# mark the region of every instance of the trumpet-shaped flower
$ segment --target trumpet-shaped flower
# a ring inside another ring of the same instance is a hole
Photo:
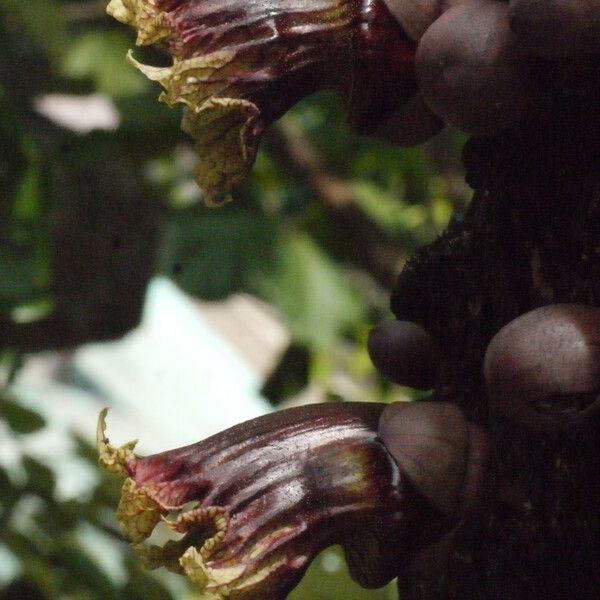
[[[450,520],[428,502],[404,476],[376,433],[383,404],[344,403],[310,406],[278,412],[244,423],[193,445],[145,457],[134,455],[135,441],[116,448],[105,438],[105,410],[100,416],[98,427],[99,463],[110,471],[126,477],[117,516],[134,549],[149,568],[162,567],[188,576],[209,598],[245,600],[282,600],[299,581],[313,558],[325,547],[338,543],[344,548],[352,576],[365,587],[380,587],[396,576],[400,564],[412,561],[416,551],[448,529]],[[160,546],[149,539],[160,522],[178,536]]]
[[[361,133],[371,133],[416,91],[413,69],[414,44],[405,34],[381,0],[111,0],[107,12],[120,21],[137,28],[137,45],[158,44],[171,54],[174,63],[166,68],[140,64],[130,52],[129,60],[152,80],[160,83],[164,89],[160,99],[171,106],[180,103],[185,106],[182,128],[194,138],[200,158],[195,176],[208,201],[213,202],[228,192],[247,172],[254,162],[260,137],[266,127],[281,116],[302,98],[320,89],[336,89],[347,98],[350,123]]]

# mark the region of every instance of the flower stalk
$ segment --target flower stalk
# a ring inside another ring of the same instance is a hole
[[[353,578],[365,587],[380,587],[395,577],[401,565],[411,562],[417,551],[450,529],[453,522],[420,494],[396,464],[376,432],[384,405],[365,403],[321,404],[282,411],[244,423],[193,445],[141,458],[134,453],[135,441],[117,448],[109,443],[105,433],[106,410],[101,413],[98,426],[99,463],[109,471],[126,477],[117,516],[136,553],[149,568],[162,567],[189,577],[210,599],[283,600],[299,581],[314,557],[326,547],[338,543],[343,547]],[[160,522],[177,536],[160,546],[150,539]]]

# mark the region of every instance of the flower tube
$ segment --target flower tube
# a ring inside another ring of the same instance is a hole
[[[464,430],[467,442],[458,442],[463,433],[449,432],[446,447],[435,410],[407,411],[408,443],[400,443],[401,454],[410,462],[411,479],[404,473],[378,436],[379,420],[385,405],[366,403],[344,403],[307,406],[278,412],[241,424],[193,445],[145,457],[134,455],[135,441],[116,448],[105,438],[105,410],[101,413],[98,426],[99,463],[109,471],[126,477],[116,515],[137,554],[149,568],[162,567],[188,576],[210,599],[283,600],[299,581],[314,557],[326,547],[337,543],[343,547],[353,579],[365,587],[380,587],[396,576],[401,566],[410,563],[418,551],[454,527],[460,515],[451,506],[448,491],[465,487],[446,480],[459,461],[461,475],[466,468],[472,478],[467,426]],[[427,461],[435,460],[435,469],[425,468],[423,492],[414,481],[421,466],[409,449],[411,437]],[[456,460],[435,458],[431,443],[418,439],[421,426],[433,441],[459,455]],[[149,539],[160,522],[178,535],[161,546]],[[444,421],[456,426],[455,412],[443,409]],[[442,487],[443,504],[430,495],[435,486]],[[412,418],[418,428],[409,426]]]
[[[391,15],[382,0],[111,0],[107,10],[114,18],[137,29],[137,45],[158,44],[172,56],[173,64],[168,67],[156,67],[140,64],[130,52],[129,60],[149,78],[165,88],[160,99],[170,105],[185,104],[182,128],[194,138],[200,158],[195,176],[208,201],[213,203],[229,191],[247,173],[254,161],[260,137],[266,127],[281,116],[302,98],[320,89],[338,90],[347,99],[350,123],[359,133],[372,133],[417,91],[413,69],[414,45]]]

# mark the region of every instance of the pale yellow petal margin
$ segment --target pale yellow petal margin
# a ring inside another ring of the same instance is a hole
[[[264,585],[270,574],[288,564],[285,557],[274,558],[267,561],[254,571],[249,570],[248,562],[266,552],[275,538],[291,533],[293,528],[285,527],[271,534],[265,539],[256,543],[247,558],[238,558],[236,564],[216,564],[211,561],[212,554],[217,551],[227,532],[229,517],[227,510],[220,507],[211,507],[196,509],[182,513],[173,521],[163,518],[165,525],[175,531],[182,533],[195,529],[204,524],[214,523],[216,531],[212,536],[204,541],[199,549],[187,542],[185,537],[179,540],[169,540],[162,546],[142,544],[156,524],[156,511],[152,511],[152,500],[142,498],[144,493],[142,488],[136,489],[135,484],[129,479],[124,483],[123,498],[117,514],[121,522],[133,523],[132,518],[140,525],[144,517],[142,504],[146,501],[150,502],[148,515],[152,517],[143,531],[127,530],[127,536],[139,541],[132,547],[145,566],[150,569],[164,567],[173,572],[186,575],[197,586],[207,600],[220,600],[231,599],[242,600],[246,598],[255,600],[262,597],[256,589]],[[122,518],[123,507],[127,507],[127,519]]]
[[[248,572],[248,566],[242,563],[232,566],[220,566],[216,569],[210,565],[210,561],[206,561],[198,550],[193,546],[188,548],[178,561],[189,579],[198,586],[201,592],[209,600],[224,600],[228,599],[243,600],[255,600],[259,598],[268,599],[268,577],[275,571],[285,566],[288,559],[283,558],[275,559],[264,564],[254,572]]]
[[[96,441],[98,456],[98,462],[104,469],[112,473],[119,475],[128,476],[127,466],[129,461],[136,458],[133,450],[137,443],[137,440],[131,441],[119,447],[112,446],[106,436],[106,416],[108,412],[107,407],[100,412],[98,420]]]
[[[203,191],[207,204],[218,204],[218,196],[229,192],[250,170],[255,160],[259,138],[262,128],[260,124],[260,111],[255,104],[242,98],[226,97],[225,93],[231,86],[226,77],[217,75],[236,57],[235,52],[225,50],[176,62],[170,67],[154,67],[142,64],[135,60],[130,52],[127,58],[151,80],[159,82],[165,89],[160,99],[171,106],[181,102],[187,107],[182,124],[183,130],[195,139],[200,161],[196,170],[196,180]]]
[[[138,488],[133,480],[128,476],[123,485],[121,498],[117,510],[117,519],[123,528],[125,535],[135,543],[145,540],[152,532],[155,526],[161,520],[161,513],[157,503],[149,497],[147,491]],[[128,468],[131,462],[136,458],[133,452],[137,440],[129,442],[119,447],[112,446],[106,436],[106,417],[109,410],[105,408],[100,412],[97,428],[97,440],[98,462],[105,470],[118,475],[127,476],[129,472]]]
[[[194,138],[200,159],[195,171],[196,181],[204,193],[206,204],[219,204],[229,199],[220,196],[225,195],[247,175],[255,160],[259,138],[262,130],[260,123],[260,110],[252,103],[243,99],[227,98],[211,98],[197,111],[186,110],[181,127]]]
[[[155,0],[111,0],[107,8],[107,14],[126,25],[130,25],[138,30],[138,36],[136,42],[138,46],[150,45],[170,36],[171,31],[166,13],[157,9]]]
[[[126,536],[129,539],[134,543],[140,543],[149,537],[152,533],[154,528],[161,519],[161,512],[157,503],[151,499],[143,488],[139,488],[131,478],[127,478],[123,485],[121,498],[117,510],[117,519],[121,525]]]
[[[174,59],[173,65],[168,67],[155,67],[141,63],[134,58],[132,51],[128,52],[127,59],[149,79],[160,83],[166,91],[160,96],[160,100],[171,106],[177,103],[182,103],[194,110],[201,108],[202,104],[213,96],[221,93],[231,87],[224,71],[236,57],[236,52],[231,50],[220,50],[215,52],[182,60]]]
[[[223,568],[214,569],[207,565],[205,560],[200,553],[195,547],[191,546],[184,553],[179,560],[181,566],[187,577],[200,588],[201,592],[212,600],[221,600],[232,597],[236,598],[240,596],[235,583],[244,573],[246,567],[244,564]]]
[[[293,526],[285,526],[271,533],[265,538],[256,542],[246,556],[237,558],[236,565],[211,563],[210,556],[205,551],[205,545],[199,551],[194,547],[188,548],[179,560],[180,566],[191,581],[197,584],[205,596],[212,600],[223,600],[231,598],[237,600],[255,600],[259,598],[268,598],[269,578],[275,571],[288,566],[288,559],[284,556],[275,556],[263,562],[258,566],[254,565],[252,570],[250,566],[256,558],[267,553],[269,548],[279,537],[294,536],[295,530]]]

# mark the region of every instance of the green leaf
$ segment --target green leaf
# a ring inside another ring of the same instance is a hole
[[[0,590],[0,600],[12,600],[16,599],[39,600],[47,600],[47,598],[34,583],[24,578],[22,578],[12,582],[6,587]]]
[[[0,310],[7,313],[19,305],[36,303],[44,299],[51,276],[49,231],[44,203],[48,198],[43,198],[42,189],[45,185],[45,179],[42,175],[41,161],[33,144],[24,144],[28,149],[29,164],[16,187],[14,196],[9,199],[5,209],[7,213],[0,223],[0,241],[2,248],[0,255]]]
[[[22,491],[15,485],[13,483],[5,470],[0,467],[0,489],[2,492],[0,495],[0,517],[8,515],[12,508],[19,499]],[[0,542],[2,537],[0,533]]]
[[[157,579],[157,578],[141,567],[137,558],[129,556],[126,562],[129,576],[127,583],[123,591],[123,598],[130,600],[168,600],[173,597],[170,592]]]
[[[270,263],[273,246],[274,231],[268,220],[259,213],[231,204],[217,209],[209,209],[203,206],[197,206],[172,213],[163,238],[160,262],[160,271],[173,278],[187,293],[210,300],[219,299],[246,287],[247,283],[254,278],[255,273]]]
[[[100,569],[96,563],[92,560],[77,546],[66,545],[58,548],[54,560],[56,566],[64,570],[67,575],[66,587],[74,591],[87,591],[91,592],[90,597],[95,598],[102,598],[106,600],[119,600],[120,596],[114,584],[104,572]]]
[[[407,204],[398,199],[398,197],[372,182],[364,180],[354,183],[352,187],[357,203],[368,216],[384,230],[393,235],[397,235],[401,238],[409,238],[414,236],[427,223],[428,215],[427,208],[421,204]]]
[[[8,108],[0,97],[0,154],[4,158],[0,162],[0,210],[4,219],[7,206],[27,166],[27,160],[22,147],[21,141],[22,131],[13,115],[8,110]]]
[[[23,580],[28,582],[40,590],[39,591],[49,598],[55,598],[59,597],[60,585],[60,578],[57,572],[53,568],[48,556],[48,548],[43,547],[39,547],[30,539],[26,536],[12,530],[8,530],[3,533],[2,540],[19,561],[23,570],[24,574]]]
[[[75,445],[77,455],[84,460],[90,464],[97,466],[98,464],[98,453],[96,447],[88,441],[82,437],[76,434],[73,434],[72,438]]]
[[[40,513],[36,518],[36,522],[41,528],[50,538],[59,540],[74,530],[79,524],[81,519],[87,517],[86,512],[91,512],[88,505],[83,503],[78,503],[74,501],[69,501],[65,502],[48,502],[46,506],[47,510]]]
[[[15,432],[21,434],[27,434],[35,432],[39,430],[45,426],[45,420],[36,412],[20,405],[15,401],[8,399],[0,399],[0,418],[5,421],[10,428]]]
[[[27,484],[25,488],[28,491],[52,502],[54,501],[54,496],[55,480],[52,471],[45,465],[27,456],[23,458],[23,465],[27,474]]]
[[[345,278],[343,272],[320,249],[307,235],[297,232],[290,232],[280,238],[277,256],[278,260],[277,269],[274,274],[264,277],[259,288],[270,302],[276,305],[287,315],[292,332],[297,340],[304,342],[315,347],[326,347],[332,344],[338,336],[364,316],[365,307],[359,295]]]
[[[88,78],[93,80],[97,91],[116,97],[130,96],[149,89],[149,85],[143,75],[133,68],[125,58],[128,50],[131,46],[131,40],[125,32],[115,31],[96,31],[83,34],[70,45],[62,66],[63,75],[76,79]]]
[[[53,0],[2,0],[3,8],[10,17],[20,23],[30,38],[44,50],[53,60],[57,60],[62,55],[68,38],[66,25],[62,11]],[[24,72],[23,76],[28,75]]]

